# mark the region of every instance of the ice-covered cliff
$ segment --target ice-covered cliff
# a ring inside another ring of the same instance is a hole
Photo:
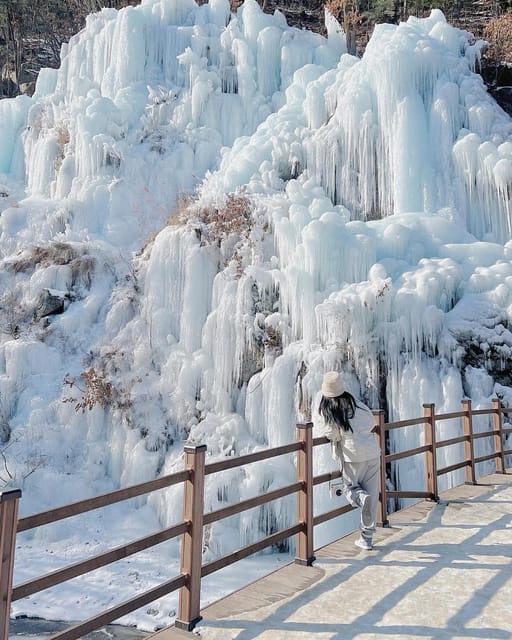
[[[293,440],[295,423],[308,418],[325,369],[343,369],[353,392],[394,419],[421,415],[423,402],[435,402],[439,410],[457,410],[464,396],[485,407],[496,394],[511,403],[510,365],[512,302],[512,121],[493,101],[476,71],[482,43],[448,24],[440,11],[397,25],[378,25],[362,59],[347,55],[344,34],[332,16],[326,18],[327,37],[289,27],[281,14],[266,15],[254,0],[248,0],[232,15],[228,0],[212,0],[200,7],[192,0],[144,0],[140,6],[90,15],[85,28],[63,48],[61,69],[41,71],[34,97],[0,101],[0,448],[7,460],[0,481],[23,488],[22,510],[29,512],[180,469],[183,441],[206,443],[212,457],[228,456]],[[208,490],[208,509],[291,479],[295,472],[292,463],[226,476]],[[233,541],[244,543],[293,516],[294,503],[285,501],[274,508],[238,518],[229,535],[221,528],[208,532],[208,553],[217,554]],[[178,500],[171,491],[149,503],[161,523],[176,521]],[[421,470],[398,468],[392,482],[421,476]],[[317,467],[331,464],[326,451],[318,454]],[[409,444],[407,434],[393,446]]]

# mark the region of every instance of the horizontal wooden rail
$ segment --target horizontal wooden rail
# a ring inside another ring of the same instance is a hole
[[[394,422],[390,423],[386,423],[385,428],[386,426],[386,431],[389,431],[409,426],[419,425],[424,423],[424,418],[416,418],[414,419],[408,419]]]
[[[451,438],[446,440],[440,441],[437,442],[436,445],[438,449],[443,447],[450,446],[455,444],[462,443],[466,441],[466,436],[459,436],[457,437]]]
[[[152,602],[186,585],[187,575],[180,575],[162,584],[111,608],[96,616],[90,618],[61,632],[51,636],[50,640],[76,640],[87,634],[96,630],[103,626],[112,622],[131,612]]]
[[[494,453],[493,453],[482,456],[476,457],[475,456],[475,461],[474,459],[475,464],[484,462],[492,459],[496,459],[496,458],[498,454]]]
[[[489,415],[495,412],[493,411],[495,410],[483,409],[476,409],[478,410],[472,409],[472,415],[474,416],[485,415]]]
[[[464,460],[464,461],[447,466],[443,468],[437,470],[437,475],[440,476],[445,474],[459,469],[468,467],[470,465],[470,461]]]
[[[330,481],[341,477],[341,471],[334,471],[319,475],[314,477],[313,482],[314,486],[320,485]]]
[[[121,489],[77,502],[22,518],[18,522],[17,532],[20,532],[67,518],[146,494],[147,493],[181,483],[189,477],[188,471],[181,471],[174,474]]]
[[[314,477],[313,482],[314,486],[315,486],[326,483],[326,482],[330,482],[333,478],[332,474],[329,472]],[[340,471],[340,475],[341,477],[341,473]]]
[[[285,540],[299,533],[302,529],[303,525],[299,523],[264,538],[259,541],[242,548],[230,554],[206,564],[202,567],[201,576],[205,577],[238,561]]]
[[[183,534],[188,529],[189,523],[183,522],[111,550],[44,575],[39,578],[30,580],[15,586],[12,592],[12,602],[54,586],[78,576],[85,574],[146,549],[157,545]]]
[[[221,461],[207,464],[205,468],[205,475],[221,472],[233,468],[237,468],[249,464],[269,459],[298,451],[300,447],[299,443],[296,442],[271,449],[263,450],[237,457],[231,458]]]
[[[244,500],[236,504],[227,506],[203,515],[203,524],[207,525],[232,516],[247,510],[251,509],[292,494],[300,490],[302,486],[301,481],[293,484]]]
[[[356,508],[348,504],[347,504],[324,513],[314,516],[314,525],[316,526],[323,523],[340,516],[351,511]]]
[[[481,432],[477,432],[473,433],[473,439],[475,440],[484,438],[489,437],[495,435],[495,431],[491,430],[489,431]]]
[[[425,452],[429,450],[429,445],[425,445],[416,448],[395,453],[386,455],[386,462],[390,462],[414,456]]]
[[[466,413],[464,411],[460,411],[458,412],[454,412],[442,414],[436,414],[436,420],[437,422],[441,421],[454,419],[463,417]]]

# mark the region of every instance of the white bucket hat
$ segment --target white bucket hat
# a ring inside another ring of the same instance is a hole
[[[339,372],[334,371],[330,371],[324,374],[322,386],[322,393],[324,397],[331,398],[337,397],[342,395],[345,391],[345,385],[343,377]]]

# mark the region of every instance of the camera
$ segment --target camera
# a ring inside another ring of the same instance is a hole
[[[331,498],[337,497],[341,497],[344,493],[343,489],[344,485],[342,478],[337,478],[329,482],[329,490]]]

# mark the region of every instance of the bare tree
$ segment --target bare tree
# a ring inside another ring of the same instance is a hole
[[[35,79],[40,68],[44,66],[57,67],[60,61],[60,46],[84,26],[87,15],[98,11],[105,7],[121,8],[130,4],[139,4],[139,0],[0,0],[0,62],[1,80],[0,95],[15,96],[23,90],[22,84]]]
[[[358,0],[327,0],[325,7],[333,16],[337,18],[346,34],[347,48],[348,53],[356,55],[356,30],[362,19],[362,16]]]
[[[500,75],[504,70],[508,71],[507,65],[512,64],[512,11],[511,11],[489,21],[484,30],[484,37],[489,43],[489,47],[486,53],[486,57],[492,64],[495,70],[494,85],[500,85]]]
[[[23,33],[24,29],[23,16],[23,8],[24,2],[16,2],[16,0],[6,0],[0,14],[0,32],[2,40],[5,44],[5,62],[2,66],[2,80],[7,80],[8,90],[13,91],[15,86],[19,83],[19,78],[21,74],[21,68],[23,45]]]

